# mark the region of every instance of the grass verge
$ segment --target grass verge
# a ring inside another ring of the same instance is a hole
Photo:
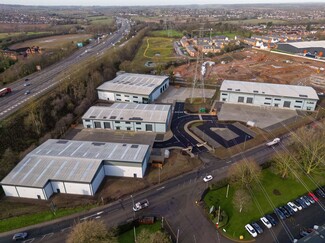
[[[161,230],[161,223],[160,221],[156,221],[154,224],[148,225],[141,225],[135,228],[135,234],[138,235],[142,230],[146,229],[151,233],[157,232],[157,231]],[[127,231],[118,236],[118,242],[121,243],[127,243],[136,242],[135,240],[134,233],[134,229]]]

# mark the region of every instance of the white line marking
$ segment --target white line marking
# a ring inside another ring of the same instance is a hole
[[[161,187],[155,190],[158,190],[156,191],[162,190],[166,187],[164,186],[162,187]]]
[[[68,227],[60,230],[62,231],[60,232],[63,232],[72,228],[73,227]]]
[[[227,164],[232,162],[233,161],[228,161],[226,162]]]

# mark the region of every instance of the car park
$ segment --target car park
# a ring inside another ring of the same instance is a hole
[[[287,205],[295,212],[299,211],[297,210],[302,210],[302,208],[300,205],[299,207],[295,204],[292,202],[288,202]]]
[[[275,208],[274,211],[276,215],[277,215],[279,219],[283,219],[282,220],[286,218],[286,215],[282,212],[283,211],[278,208]]]
[[[304,201],[299,198],[298,197],[295,201],[296,204],[301,206],[303,208],[307,208],[307,206]]]
[[[314,193],[310,192],[309,191],[308,196],[314,200],[315,203],[316,201],[317,203],[318,199],[315,195]]]
[[[313,204],[315,203],[315,201],[311,196],[307,195],[303,196],[308,200],[309,200],[310,203]]]
[[[258,234],[262,234],[263,232],[263,230],[257,222],[252,222],[251,224],[254,229],[255,229]]]
[[[211,181],[213,178],[213,176],[212,175],[208,175],[204,177],[203,180],[205,182]]]
[[[246,224],[245,227],[245,229],[249,232],[252,237],[257,237],[257,233],[253,227],[249,224]]]
[[[268,228],[271,228],[272,226],[272,225],[266,217],[261,217],[260,219],[263,224]]]
[[[308,228],[304,228],[304,229],[300,231],[300,235],[303,237],[307,236],[315,230]]]
[[[12,239],[17,241],[18,240],[23,240],[27,238],[28,234],[27,232],[21,232],[14,234],[14,235]]]
[[[324,193],[323,189],[319,188],[318,189],[317,188],[315,192],[318,197],[320,197],[325,198],[325,191]]]
[[[306,198],[302,196],[302,197],[299,198],[308,206],[310,206],[311,202],[310,204],[309,200],[306,199]]]
[[[289,212],[283,207],[279,207],[280,210],[282,211],[286,218],[289,218],[290,216]]]
[[[268,221],[273,225],[271,226],[275,226],[277,223],[275,219],[270,215],[266,215],[265,217],[266,217]]]
[[[295,213],[295,212],[290,206],[286,205],[284,205],[283,207],[292,217]]]

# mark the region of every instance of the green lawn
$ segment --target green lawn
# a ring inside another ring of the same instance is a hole
[[[161,228],[161,221],[156,221],[154,224],[150,225],[141,225],[137,227],[136,228],[136,235],[137,235],[144,229],[150,230],[148,231],[152,233],[159,231]],[[134,235],[134,231],[133,229],[131,230],[126,232],[118,236],[118,242],[121,243],[130,243],[135,242]]]
[[[16,35],[26,34],[27,36],[34,35],[39,35],[48,33],[52,33],[50,32],[26,32],[28,33],[24,32],[12,32],[10,33],[0,33],[0,39],[4,39],[9,37],[18,36]]]
[[[38,213],[34,213],[29,215],[25,215],[17,217],[14,217],[6,219],[0,220],[0,232],[4,232],[36,224],[49,221],[55,219],[76,213],[85,211],[89,210],[92,206],[87,206],[85,207],[80,207],[65,209],[60,209],[56,211],[56,215],[55,215],[50,211],[51,210]]]
[[[232,201],[235,190],[233,187],[230,187],[228,199],[226,196],[227,186],[217,190],[212,190],[205,196],[204,200],[209,209],[213,204],[217,210],[220,204],[221,210],[225,211],[229,217],[229,222],[224,228],[229,236],[239,240],[239,235],[243,235],[246,240],[251,238],[244,228],[244,225],[252,221],[257,220],[265,214],[273,212],[273,207],[271,206],[261,188],[258,186],[252,190],[255,198],[246,209],[246,210],[240,213],[235,209],[234,209]],[[286,179],[284,180],[272,173],[270,169],[267,169],[262,172],[263,175],[262,184],[271,201],[276,207],[284,204],[296,198],[300,195],[304,194],[308,191],[298,180],[292,179]],[[301,180],[305,183],[310,190],[314,190],[316,187],[310,179],[305,176],[300,176]],[[325,174],[317,176],[313,176],[313,179],[323,186],[325,183]],[[261,214],[256,204],[259,204],[262,211]]]
[[[97,16],[95,17],[90,17],[88,18],[90,21],[92,25],[101,25],[105,24],[110,25],[114,24],[114,18],[109,16]]]
[[[223,23],[238,24],[249,24],[256,25],[256,24],[272,22],[274,24],[283,24],[288,23],[288,22],[284,20],[268,19],[248,19],[246,20],[233,20],[223,21]]]
[[[164,37],[181,38],[183,36],[182,32],[174,30],[168,30],[170,31],[165,30],[161,30],[159,31],[154,31],[150,32],[150,35],[154,37]]]

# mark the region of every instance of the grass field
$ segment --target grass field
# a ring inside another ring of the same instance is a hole
[[[93,17],[88,17],[88,19],[92,25],[100,24],[101,25],[105,24],[108,25],[113,25],[114,23],[114,19],[113,17],[105,16],[95,16]]]
[[[9,37],[13,37],[18,35],[25,34],[28,36],[33,35],[38,35],[43,34],[50,33],[52,32],[26,32],[28,33],[24,32],[13,32],[11,33],[0,33],[0,39],[4,39]]]
[[[165,30],[162,30],[158,31],[154,31],[150,32],[150,35],[154,37],[166,37],[177,38],[181,38],[183,36],[182,32],[174,30],[168,30],[170,31]]]
[[[66,44],[73,42],[83,41],[89,38],[91,38],[91,34],[71,34],[67,35],[60,35],[41,38],[30,40],[20,43],[15,44],[9,47],[12,49],[15,49],[30,46],[40,46],[41,48],[48,49],[56,49],[60,48]]]
[[[86,211],[90,209],[92,207],[88,206],[82,206],[84,207],[78,207],[66,209],[61,209],[57,210],[55,215],[49,210],[50,211],[45,211],[37,213],[33,213],[33,214],[16,217],[0,220],[0,232],[4,232],[36,224],[49,221],[55,219],[76,213]]]
[[[244,235],[245,239],[249,239],[251,238],[244,228],[244,225],[252,221],[257,220],[265,214],[273,212],[273,208],[267,200],[267,198],[259,186],[252,190],[254,196],[246,211],[239,213],[233,206],[233,197],[235,190],[234,188],[230,187],[228,198],[225,198],[227,187],[222,188],[217,190],[212,190],[205,196],[204,200],[209,208],[214,205],[216,209],[220,205],[222,210],[226,211],[226,212],[229,217],[229,223],[224,227],[227,235],[238,240],[240,235]],[[294,179],[288,179],[284,180],[272,173],[270,168],[262,171],[263,177],[261,185],[262,184],[265,190],[275,207],[282,205],[296,198],[300,195],[305,194],[307,190],[300,182]],[[310,179],[303,175],[299,177],[307,186],[309,190],[314,190],[316,186]],[[324,174],[312,177],[321,185],[325,185],[325,179]],[[260,205],[262,212],[259,211],[257,205]]]
[[[161,223],[160,221],[156,221],[154,224],[150,225],[141,225],[137,227],[136,228],[136,235],[138,235],[143,229],[147,229],[149,232],[153,233],[159,231],[161,228]],[[118,242],[121,243],[129,243],[136,242],[134,238],[134,231],[133,229],[131,230],[126,232],[118,236]]]
[[[145,68],[144,64],[148,61],[154,62],[156,64],[164,64],[169,61],[174,60],[177,58],[174,54],[173,43],[173,39],[171,38],[155,37],[146,37],[143,41],[141,46],[138,50],[138,51],[135,57],[132,61],[130,65],[133,71],[140,71],[145,69]]]

